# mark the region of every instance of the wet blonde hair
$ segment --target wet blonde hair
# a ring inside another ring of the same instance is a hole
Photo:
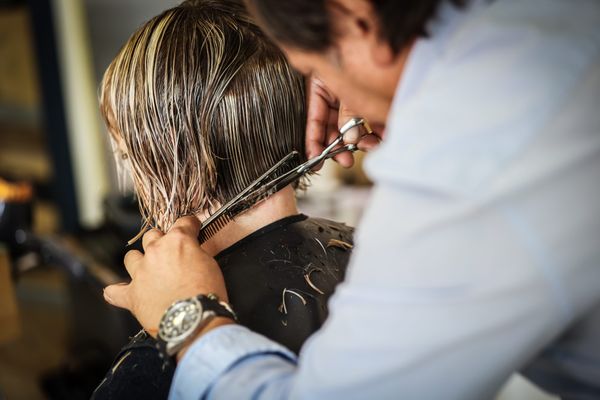
[[[287,62],[283,54],[270,42],[250,19],[240,3],[229,0],[188,1],[166,11],[144,24],[132,35],[105,72],[100,89],[101,110],[114,142],[122,141],[146,226],[153,224],[165,232],[178,217],[207,210],[214,211],[215,204],[223,204],[292,150],[304,153],[304,133],[306,117],[303,79]]]

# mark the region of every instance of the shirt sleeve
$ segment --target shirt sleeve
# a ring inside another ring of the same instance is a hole
[[[513,371],[520,368],[559,333],[583,308],[574,304],[595,300],[600,278],[596,268],[574,267],[570,260],[557,265],[544,243],[530,241],[539,224],[554,215],[554,203],[579,199],[579,190],[569,190],[573,199],[548,197],[550,203],[535,202],[538,206],[529,212],[518,202],[491,204],[451,199],[422,191],[399,190],[392,186],[384,185],[375,189],[358,235],[357,246],[345,281],[339,285],[329,303],[330,315],[322,328],[306,341],[297,360],[287,349],[241,326],[225,326],[210,332],[193,345],[178,366],[170,395],[172,399],[298,399],[333,398],[356,399],[373,398],[466,399],[491,398]],[[574,225],[559,230],[577,236],[593,234],[585,225]],[[588,221],[600,206],[582,208]],[[590,255],[596,257],[599,249],[589,246]],[[370,246],[360,247],[368,237]],[[554,243],[559,238],[544,237]],[[553,218],[553,224],[566,222]],[[564,184],[576,184],[569,178]],[[577,291],[569,289],[576,283]]]
[[[189,348],[177,368],[169,396],[173,400],[182,400],[208,398],[251,398],[262,390],[265,382],[276,380],[283,375],[289,376],[295,368],[296,356],[288,349],[240,325],[229,325],[213,329]],[[234,367],[250,360],[254,367],[236,372],[236,384],[224,387],[213,396],[208,396],[213,384]],[[256,375],[260,375],[260,380],[253,379]]]

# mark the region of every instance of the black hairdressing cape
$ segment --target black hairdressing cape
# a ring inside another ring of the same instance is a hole
[[[337,284],[343,280],[353,242],[353,228],[332,221],[300,215],[295,215],[274,222],[249,235],[217,255],[216,259],[222,270],[230,301],[239,318],[239,323],[280,343],[297,353],[306,339],[321,326],[327,316],[327,301]],[[174,372],[174,365],[165,365],[154,346],[154,340],[142,331],[119,353],[105,378],[92,395],[92,399],[166,399]]]

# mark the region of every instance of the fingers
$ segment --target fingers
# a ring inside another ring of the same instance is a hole
[[[190,236],[197,237],[199,233],[201,225],[200,221],[194,216],[186,216],[178,219],[172,226],[167,234],[174,231],[179,231],[185,234]]]
[[[343,167],[345,168],[349,168],[353,166],[354,162],[354,157],[352,153],[350,152],[343,152],[333,157],[334,160]]]
[[[137,250],[129,250],[125,255],[124,260],[124,264],[127,271],[130,276],[134,278],[136,266],[143,258],[143,254]]]
[[[323,151],[325,138],[328,124],[327,121],[329,118],[329,108],[325,106],[326,107],[321,108],[322,104],[315,104],[319,100],[314,100],[309,105],[308,116],[306,128],[306,139],[305,143],[307,158],[312,158],[318,155]]]
[[[151,229],[143,235],[142,242],[143,249],[146,250],[149,245],[156,240],[160,238],[165,235],[162,232],[157,229]]]
[[[377,136],[373,134],[374,135],[369,135],[364,137],[361,141],[358,142],[357,146],[359,150],[367,152],[379,146],[381,139]]]
[[[346,144],[350,143],[355,144],[359,141],[362,135],[362,127],[359,125],[352,128],[345,132],[344,137],[344,141]],[[338,127],[342,128],[341,127],[349,121],[349,120],[358,116],[356,113],[349,109],[343,104],[341,104],[338,119]]]
[[[337,138],[339,134],[339,128],[351,119],[359,115],[340,103],[337,99],[318,78],[313,76],[308,82],[307,91],[308,100],[306,142],[306,149],[307,157],[311,158],[320,154],[327,145]],[[344,135],[344,143],[349,144],[357,144],[360,150],[367,151],[379,145],[379,138],[369,136],[363,137],[364,131],[363,126],[357,126],[347,131]],[[349,168],[354,164],[354,158],[351,152],[343,152],[333,157],[342,167]],[[314,169],[321,169],[321,164]]]
[[[130,286],[126,284],[116,284],[105,287],[103,294],[105,299],[109,304],[114,306],[127,309],[131,311],[131,306],[129,298],[129,290]]]
[[[339,135],[339,128],[345,124],[352,118],[356,117],[358,115],[356,113],[349,109],[343,104],[340,104],[340,110],[338,116],[337,125],[336,136]],[[354,158],[351,152],[343,152],[333,158],[343,167],[347,168],[351,167],[354,163]],[[347,131],[344,135],[344,143],[356,143],[360,138],[361,133],[360,126],[357,126]]]
[[[373,130],[373,136],[377,136],[378,141],[381,142],[385,137],[386,128],[385,125],[376,123],[371,123],[371,127]]]
[[[307,110],[306,143],[307,158],[311,158],[321,153],[324,148],[325,140],[328,132],[328,128],[332,113],[334,118],[337,114],[337,101],[332,94],[319,79],[315,77],[311,77],[308,82],[307,91],[307,99],[308,103]]]

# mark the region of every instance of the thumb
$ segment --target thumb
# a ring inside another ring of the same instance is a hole
[[[340,128],[347,122],[351,119],[359,115],[349,109],[343,104],[341,104],[339,113],[338,118],[338,127]],[[361,136],[360,126],[356,126],[348,130],[344,135],[344,143],[348,144],[349,143],[356,144],[359,140]]]
[[[338,118],[338,129],[337,134],[339,134],[339,129],[349,120],[357,116],[357,114],[350,110],[343,104],[341,104],[339,109]],[[352,166],[354,161],[353,155],[349,152],[343,152],[333,157],[342,167],[348,168]],[[359,126],[351,129],[344,134],[344,144],[359,142],[360,134]]]
[[[104,298],[108,303],[114,306],[130,310],[131,312],[131,306],[129,298],[129,293],[130,285],[125,283],[111,285],[106,287],[103,292]]]

